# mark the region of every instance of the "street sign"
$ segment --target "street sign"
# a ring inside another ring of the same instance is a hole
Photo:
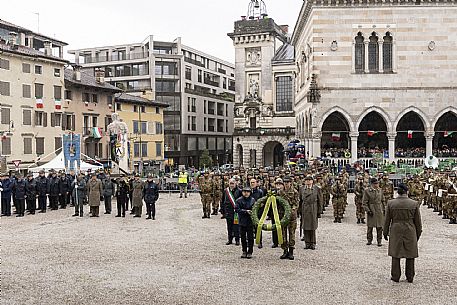
[[[20,168],[19,167],[21,163],[21,160],[14,160],[12,161],[16,168]]]

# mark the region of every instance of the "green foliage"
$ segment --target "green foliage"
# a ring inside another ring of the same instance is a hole
[[[212,166],[213,162],[213,161],[210,155],[209,154],[208,150],[204,150],[201,155],[200,158],[200,168],[209,168]]]

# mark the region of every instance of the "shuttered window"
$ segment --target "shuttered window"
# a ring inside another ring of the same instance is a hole
[[[62,99],[62,87],[60,86],[54,86],[54,97],[57,101],[58,100]]]
[[[62,147],[62,138],[60,137],[55,137],[55,146],[54,148],[56,151]]]
[[[32,138],[25,138],[23,139],[24,141],[24,154],[32,154]]]
[[[1,124],[9,124],[11,120],[10,115],[10,109],[8,108],[1,108]]]
[[[35,98],[43,98],[43,84],[35,83]]]
[[[44,153],[44,149],[45,139],[43,138],[36,138],[36,154],[39,155],[43,155]]]
[[[31,68],[30,64],[24,63],[22,63],[22,72],[25,73],[29,73],[32,71],[30,70]]]
[[[28,109],[23,109],[23,125],[28,126],[32,125],[32,111]]]
[[[11,83],[7,82],[0,81],[0,95],[9,96],[10,96],[10,84]]]
[[[22,85],[23,93],[23,97],[26,98],[31,98],[31,85],[25,84]]]
[[[9,60],[4,59],[0,58],[0,69],[10,70],[8,69],[10,69],[10,65]]]
[[[2,155],[11,155],[11,138],[7,137],[8,138],[2,139],[2,144],[1,142],[2,148]]]

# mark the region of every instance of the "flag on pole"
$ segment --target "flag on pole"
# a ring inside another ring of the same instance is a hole
[[[36,101],[36,107],[38,108],[42,108],[44,107],[43,100],[41,98],[37,98]]]
[[[101,129],[102,128],[97,127],[93,127],[91,130],[91,133],[92,137],[98,139],[103,137],[103,133]]]
[[[412,130],[408,130],[407,135],[408,139],[412,139],[413,137],[413,131]]]
[[[453,135],[455,133],[453,132],[445,131],[444,133],[444,137],[449,137]]]
[[[377,133],[377,132],[370,130],[368,130],[368,136],[371,137]]]
[[[55,99],[55,109],[57,110],[61,110],[61,108],[62,104],[60,99]]]
[[[332,133],[332,141],[340,141],[341,137],[340,138],[340,133]]]

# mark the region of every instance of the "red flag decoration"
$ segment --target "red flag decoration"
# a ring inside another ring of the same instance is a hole
[[[453,135],[455,133],[453,132],[445,131],[444,133],[444,137],[449,137]]]
[[[55,109],[57,110],[61,110],[61,108],[62,104],[60,99],[56,99],[55,102]]]
[[[407,134],[408,133],[407,135],[408,139],[412,139],[413,137],[413,131],[412,130],[408,130]]]
[[[340,133],[332,133],[332,141],[340,141],[341,137],[340,138]]]
[[[41,98],[37,98],[36,101],[36,107],[38,108],[42,108],[44,107],[43,100]]]
[[[371,137],[377,133],[377,132],[370,130],[368,130],[368,136]]]

